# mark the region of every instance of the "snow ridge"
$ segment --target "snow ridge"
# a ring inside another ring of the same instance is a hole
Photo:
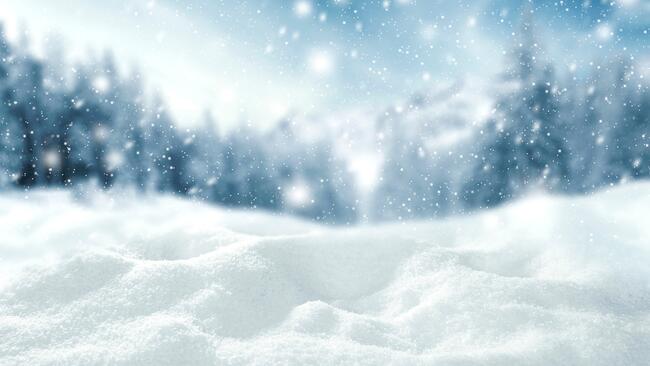
[[[650,357],[650,228],[642,222],[650,200],[650,185],[630,185],[586,198],[533,197],[494,211],[453,219],[346,229],[325,228],[283,217],[246,212],[232,212],[163,196],[130,201],[104,197],[87,204],[72,201],[67,193],[35,193],[29,200],[8,196],[0,197],[0,275],[7,280],[0,286],[0,365],[95,365],[208,365],[339,364],[534,365],[565,364],[582,365],[643,365]]]

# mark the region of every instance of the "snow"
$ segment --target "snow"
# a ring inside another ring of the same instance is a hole
[[[321,49],[318,49],[311,51],[308,61],[309,69],[311,72],[317,75],[327,75],[331,74],[335,67],[335,63],[333,55],[329,51]]]
[[[304,0],[299,0],[301,1],[297,1],[294,5],[294,11],[295,15],[302,18],[307,16],[311,14],[312,12],[312,6],[311,2]]]
[[[65,192],[35,192],[25,195],[5,194],[0,197],[0,365],[88,365],[101,364],[124,365],[269,365],[340,364],[533,365],[642,365],[650,358],[650,227],[646,224],[650,195],[650,183],[631,184],[585,198],[534,196],[495,210],[443,220],[348,228],[322,227],[289,218],[247,211],[232,211],[169,197],[93,196],[81,202]]]

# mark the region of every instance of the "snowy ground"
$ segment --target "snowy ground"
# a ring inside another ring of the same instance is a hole
[[[35,193],[27,200],[18,194],[0,197],[0,365],[272,365],[424,364],[453,365],[648,365],[650,354],[650,184],[628,186],[582,198],[534,197],[491,212],[447,220],[350,229],[323,228],[291,219],[241,212],[230,212],[200,204],[168,198],[135,199],[99,197],[88,203],[74,203],[66,192]]]

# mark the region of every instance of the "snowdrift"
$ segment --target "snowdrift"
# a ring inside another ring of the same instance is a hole
[[[205,205],[164,197],[131,199],[100,196],[89,202],[75,202],[66,192],[36,192],[26,198],[15,194],[0,197],[0,365],[376,365],[385,364],[408,365],[647,365],[650,359],[650,184],[631,185],[583,198],[533,197],[493,211],[453,219],[346,229],[323,228],[296,220],[248,212],[230,212]]]

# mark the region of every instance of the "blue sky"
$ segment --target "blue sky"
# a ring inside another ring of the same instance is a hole
[[[586,0],[544,1],[499,0],[460,1],[418,0],[270,0],[252,1],[230,0],[213,1],[203,0],[178,1],[164,0],[102,1],[72,0],[61,2],[42,0],[0,0],[0,16],[15,36],[22,22],[34,40],[35,48],[43,48],[48,34],[57,33],[63,38],[70,59],[83,59],[90,50],[111,49],[125,66],[137,64],[150,84],[159,88],[181,121],[194,121],[209,107],[221,123],[227,125],[249,120],[253,123],[268,124],[286,113],[323,113],[362,106],[382,106],[440,82],[466,77],[489,79],[502,68],[505,53],[515,40],[522,9],[532,9],[538,38],[546,52],[545,57],[555,62],[561,72],[583,68],[592,60],[623,52],[631,54],[637,60],[647,60],[650,19],[650,0],[593,1]]]

